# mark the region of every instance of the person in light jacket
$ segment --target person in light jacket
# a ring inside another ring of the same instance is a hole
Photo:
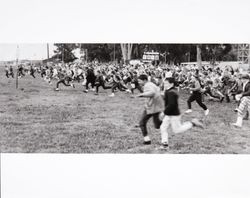
[[[148,76],[144,74],[143,74],[138,77],[138,83],[144,88],[143,93],[139,94],[138,97],[144,97],[149,99],[146,102],[144,110],[139,123],[140,129],[141,127],[142,134],[144,138],[144,144],[151,144],[151,140],[148,134],[147,126],[146,126],[148,121],[152,116],[155,128],[158,129],[160,128],[162,122],[160,119],[160,115],[164,108],[164,103],[160,92],[160,88],[153,83],[148,80]]]

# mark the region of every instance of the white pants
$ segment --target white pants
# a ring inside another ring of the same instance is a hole
[[[161,142],[164,143],[168,143],[168,129],[171,124],[172,130],[175,133],[181,133],[186,131],[192,128],[193,124],[190,122],[181,123],[181,116],[168,116],[166,114],[163,120],[160,128],[161,134]]]

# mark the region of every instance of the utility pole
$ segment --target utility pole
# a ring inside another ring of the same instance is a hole
[[[17,45],[16,54],[16,66],[17,70],[16,73],[16,89],[18,89],[18,66],[19,52],[19,45]]]
[[[80,55],[78,56],[80,56],[79,60],[81,63],[82,59],[82,52],[81,48],[82,44],[80,42],[79,47],[79,51]]]
[[[47,43],[47,59],[49,59],[49,43]]]
[[[64,64],[64,43],[62,46],[62,61]]]
[[[197,52],[197,65],[200,71],[202,65],[201,54],[201,47],[198,43],[196,46]]]
[[[86,62],[88,62],[88,49],[84,50],[86,51]]]

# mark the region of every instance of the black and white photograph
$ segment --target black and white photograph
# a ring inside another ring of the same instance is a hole
[[[1,107],[1,153],[16,153],[148,153],[233,154],[237,153],[250,154],[250,124],[249,120],[250,102],[250,44],[201,44],[103,43],[94,44],[76,43],[60,43],[48,44],[1,44]]]
[[[248,0],[101,0],[0,0],[0,27],[0,198],[98,198],[103,197],[118,198],[164,198],[168,197],[175,198],[249,198],[250,170],[250,30],[249,26],[250,4]]]

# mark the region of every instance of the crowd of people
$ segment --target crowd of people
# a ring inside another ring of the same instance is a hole
[[[205,103],[204,97],[210,100],[216,100],[219,102],[226,102],[237,101],[237,105],[235,109],[237,113],[237,122],[232,124],[237,127],[242,127],[243,119],[248,120],[250,108],[250,77],[248,73],[243,73],[229,66],[223,69],[210,65],[203,66],[199,68],[195,65],[184,66],[160,64],[159,65],[145,64],[125,65],[110,63],[84,63],[75,62],[71,63],[52,63],[41,65],[37,68],[31,64],[27,66],[19,65],[17,71],[18,78],[24,77],[28,73],[35,79],[35,73],[39,74],[46,82],[52,84],[52,81],[56,81],[55,91],[60,91],[59,85],[70,86],[75,89],[75,83],[80,83],[84,86],[83,91],[87,94],[91,89],[97,96],[101,86],[104,90],[110,89],[110,97],[114,97],[117,90],[133,94],[137,88],[140,97],[148,97],[149,99],[142,117],[140,124],[145,144],[150,144],[150,139],[148,136],[146,125],[148,120],[153,117],[156,128],[160,128],[162,133],[162,142],[163,146],[168,145],[167,136],[167,129],[170,124],[174,132],[183,132],[189,129],[193,126],[203,126],[197,119],[187,123],[181,124],[180,119],[180,111],[178,105],[178,99],[180,90],[190,93],[187,103],[187,114],[192,112],[192,102],[196,101],[199,106],[204,110],[204,116],[209,115],[209,109]],[[6,77],[14,76],[13,68],[6,66]],[[160,95],[163,99],[163,104],[159,99]]]

